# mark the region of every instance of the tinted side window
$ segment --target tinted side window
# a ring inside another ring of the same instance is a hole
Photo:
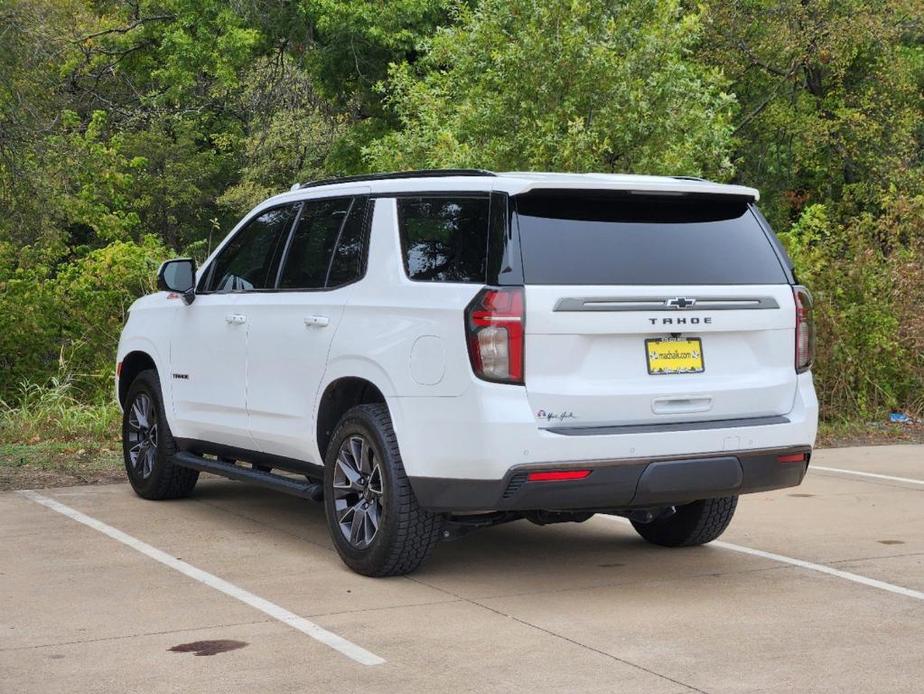
[[[294,204],[265,211],[242,228],[222,250],[213,265],[207,290],[223,292],[273,288],[281,254],[297,209]]]
[[[334,198],[305,202],[300,219],[294,232],[278,287],[289,289],[318,289],[324,287],[334,246],[351,205],[351,198]]]
[[[614,284],[636,285],[785,284],[788,280],[777,254],[746,200],[731,197],[707,199],[598,194],[582,192],[537,191],[516,198],[525,280],[529,284],[601,285]]]
[[[363,273],[363,261],[368,202],[367,198],[356,198],[342,229],[333,255],[327,283],[327,287],[336,287],[346,285],[359,279]]]
[[[399,198],[397,202],[403,254],[408,278],[419,281],[472,282],[484,283],[486,274],[486,262],[489,219],[489,197],[434,197]]]

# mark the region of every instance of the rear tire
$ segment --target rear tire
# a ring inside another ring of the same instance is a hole
[[[122,426],[123,458],[129,480],[136,494],[144,498],[154,500],[179,498],[187,496],[191,493],[198,479],[198,471],[174,465],[169,459],[178,451],[166,418],[158,376],[154,370],[147,370],[140,373],[130,385],[125,399]]]
[[[647,542],[668,547],[677,547],[701,545],[715,540],[725,531],[732,519],[737,505],[738,496],[702,500],[677,507],[676,512],[671,516],[648,523],[632,522],[633,527]]]
[[[406,475],[387,407],[383,404],[365,404],[350,409],[340,421],[331,439],[325,460],[324,497],[326,516],[332,541],[344,563],[355,572],[372,577],[402,575],[413,572],[426,560],[440,537],[442,517],[420,508]]]

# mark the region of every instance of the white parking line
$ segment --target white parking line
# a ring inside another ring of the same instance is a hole
[[[208,572],[197,568],[94,518],[31,490],[23,490],[18,494],[100,532],[149,557],[193,579],[240,601],[330,647],[362,665],[376,665],[384,663],[384,659],[330,631],[279,606]]]
[[[762,558],[829,575],[849,581],[907,597],[924,601],[924,592],[918,591],[857,574],[840,570],[824,565],[727,542],[717,540],[709,543],[709,545],[736,552]],[[612,516],[601,516],[602,518],[629,524],[628,520],[620,517]]]
[[[924,480],[892,476],[866,472],[820,466],[812,464],[808,467],[809,471],[818,471],[831,472],[885,480],[920,485],[924,486]]]

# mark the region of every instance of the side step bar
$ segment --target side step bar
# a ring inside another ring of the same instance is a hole
[[[320,483],[307,480],[302,481],[270,472],[263,472],[255,469],[242,467],[235,464],[206,458],[187,452],[178,452],[171,457],[171,462],[180,466],[214,474],[235,480],[253,483],[262,487],[282,492],[302,498],[319,501],[323,498],[323,488]]]

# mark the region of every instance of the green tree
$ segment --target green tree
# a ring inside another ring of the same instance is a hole
[[[837,202],[836,209],[829,206],[829,215],[881,210],[881,190],[897,184],[911,193],[920,189],[919,171],[922,161],[922,88],[924,84],[924,6],[918,0],[744,0],[740,2],[710,2],[707,7],[704,57],[726,74],[742,105],[735,126],[735,162],[740,180],[761,187],[770,220],[782,228],[796,220],[806,204]]]
[[[689,55],[699,35],[700,14],[686,11],[678,0],[605,3],[582,0],[485,0],[473,8],[458,6],[454,24],[436,33],[423,60],[394,65],[381,90],[400,120],[401,128],[367,147],[366,154],[372,168],[387,169],[445,166],[479,166],[497,169],[537,169],[708,175],[722,178],[732,173],[728,158],[734,98],[725,92],[720,71],[699,66]]]

